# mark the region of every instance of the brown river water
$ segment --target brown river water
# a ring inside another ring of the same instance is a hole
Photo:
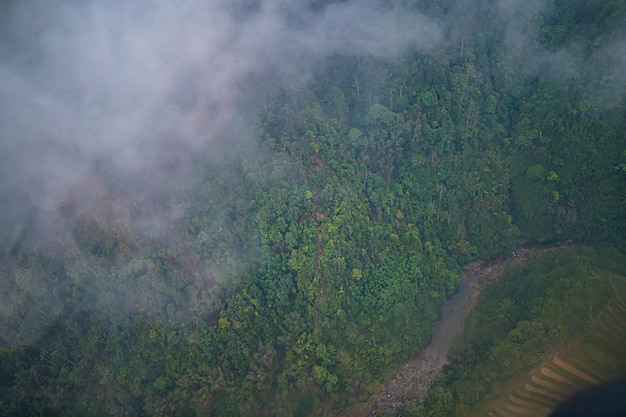
[[[424,401],[432,384],[436,381],[447,361],[447,355],[462,333],[467,315],[475,305],[482,289],[490,282],[497,278],[503,270],[506,263],[521,264],[528,262],[530,253],[536,253],[537,249],[527,248],[518,250],[512,257],[501,257],[487,263],[480,261],[469,264],[463,268],[462,283],[457,293],[445,302],[441,311],[440,320],[436,323],[431,341],[426,348],[415,357],[406,362],[400,370],[373,394],[367,402],[357,404],[345,410],[339,415],[349,417],[370,417],[375,416],[376,412],[384,410],[400,416],[406,408],[417,401]]]

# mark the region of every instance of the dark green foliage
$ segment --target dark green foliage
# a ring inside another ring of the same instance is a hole
[[[540,23],[539,49],[548,54],[582,41],[575,65],[565,78],[530,74],[507,57],[503,20],[488,2],[479,2],[475,33],[452,27],[450,47],[430,55],[416,54],[393,63],[367,56],[334,55],[321,61],[315,78],[301,91],[281,91],[258,110],[258,139],[224,163],[207,162],[201,183],[177,201],[155,202],[154,212],[177,213],[147,232],[139,233],[142,218],[132,210],[122,222],[113,209],[73,220],[71,232],[51,238],[55,250],[15,251],[0,261],[2,312],[0,319],[0,415],[125,415],[129,416],[278,415],[336,414],[334,408],[366,395],[372,381],[427,344],[441,304],[459,285],[460,265],[514,251],[519,237],[540,242],[571,239],[577,242],[609,243],[623,250],[626,225],[626,143],[623,87],[607,69],[614,58],[604,44],[619,37],[625,8],[618,2],[557,2]],[[464,345],[454,356],[449,373],[415,415],[449,415],[486,393],[506,362],[509,376],[537,360],[554,340],[581,331],[607,289],[601,280],[592,280],[598,253],[575,252],[548,256],[527,270],[513,272],[485,293],[471,329],[478,341]],[[430,16],[464,15],[459,2],[423,1],[415,5]],[[564,325],[563,318],[575,311],[587,314]],[[507,356],[514,347],[525,360],[517,362]],[[320,11],[330,2],[318,1],[311,7]],[[614,252],[602,262],[620,258]]]

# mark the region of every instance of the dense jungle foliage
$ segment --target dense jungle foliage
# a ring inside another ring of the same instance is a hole
[[[153,204],[177,208],[178,217],[163,220],[169,240],[136,232],[133,199],[111,185],[94,213],[74,213],[69,205],[64,214],[74,219],[71,234],[48,236],[57,249],[10,248],[1,258],[0,416],[60,416],[263,416],[338,415],[342,408],[366,396],[372,383],[428,343],[441,304],[459,286],[461,265],[477,259],[487,260],[515,250],[520,239],[543,243],[564,240],[626,249],[626,94],[623,69],[613,72],[620,58],[615,43],[625,38],[626,6],[621,0],[555,1],[528,23],[526,40],[513,42],[507,35],[508,16],[491,1],[446,1],[413,1],[428,16],[464,23],[449,26],[445,48],[390,61],[369,56],[333,55],[319,62],[314,78],[302,89],[281,91],[259,108],[256,141],[230,157],[200,167],[204,181],[183,197]],[[478,313],[495,321],[490,338],[505,337],[517,321],[545,320],[575,307],[577,282],[564,289],[563,307],[558,304],[559,281],[550,281],[553,305],[525,305],[525,289],[497,288]],[[485,339],[477,354],[494,354],[495,339]],[[530,274],[533,283],[541,278],[541,264]],[[584,256],[573,263],[573,269],[585,266]],[[504,299],[513,301],[502,313]]]

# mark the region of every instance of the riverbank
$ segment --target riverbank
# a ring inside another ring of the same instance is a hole
[[[507,266],[527,264],[533,255],[552,248],[522,247],[509,256],[502,256],[488,262],[478,261],[465,265],[462,274],[462,283],[458,292],[445,303],[442,309],[441,319],[436,323],[432,338],[428,346],[416,356],[405,363],[367,402],[357,404],[345,410],[341,415],[348,417],[372,417],[379,411],[385,411],[398,415],[411,404],[424,401],[432,384],[436,381],[447,361],[447,355],[457,339],[462,333],[464,322],[467,315],[476,305],[479,295],[486,286],[498,278]]]

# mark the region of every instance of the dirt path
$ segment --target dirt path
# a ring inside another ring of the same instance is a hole
[[[436,323],[431,342],[420,354],[406,362],[404,366],[365,403],[357,404],[345,410],[341,415],[348,417],[372,417],[379,411],[393,412],[396,416],[401,416],[408,405],[425,399],[431,386],[437,379],[447,361],[447,353],[461,333],[466,316],[474,307],[483,288],[489,283],[495,280],[503,271],[506,265],[519,265],[527,263],[531,255],[551,248],[521,248],[510,256],[497,258],[487,263],[479,261],[467,265],[463,268],[462,283],[458,293],[449,299],[443,306],[441,320]]]

